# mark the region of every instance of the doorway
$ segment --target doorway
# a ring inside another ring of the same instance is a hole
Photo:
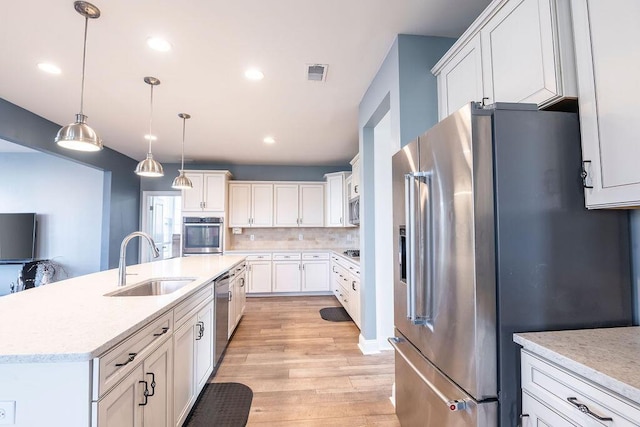
[[[147,244],[140,244],[140,262],[146,262],[172,258],[180,256],[181,229],[181,193],[178,191],[143,191],[141,217],[141,230],[151,235],[160,253],[159,257],[154,260]]]

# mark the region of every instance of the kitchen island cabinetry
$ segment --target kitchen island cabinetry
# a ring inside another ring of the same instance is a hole
[[[324,227],[324,184],[312,183],[278,183],[274,185],[274,227]]]
[[[247,282],[246,280],[247,272],[245,264],[242,264],[234,269],[233,275],[230,279],[229,289],[230,289],[229,299],[230,297],[228,315],[228,338],[231,338],[232,335],[240,321],[245,309],[246,303],[246,296]]]
[[[235,181],[229,183],[229,222],[228,227],[273,227],[273,184],[264,182],[241,182]]]
[[[343,306],[357,326],[361,328],[360,287],[360,276],[359,265],[355,264],[336,254],[331,254],[331,290],[338,300]]]
[[[439,104],[439,118],[442,119],[469,102],[485,99],[485,103],[506,102],[536,103],[542,108],[565,98],[575,98],[577,93],[570,5],[569,0],[494,0],[434,67],[431,72],[437,77]]]
[[[640,145],[636,142],[640,129],[640,122],[637,118],[636,105],[640,95],[640,86],[637,82],[637,77],[640,72],[640,52],[637,48],[637,41],[640,36],[640,27],[636,24],[640,13],[640,2],[633,0],[618,0],[614,2],[605,2],[589,0],[573,0],[572,10],[579,92],[578,100],[580,116],[586,207],[591,208],[606,208],[640,206],[640,171],[635,160],[640,157]]]
[[[183,213],[196,214],[211,214],[224,217],[227,205],[227,184],[231,174],[227,171],[207,171],[185,170],[185,174],[191,181],[193,185],[193,189],[182,190],[182,209]]]
[[[524,427],[543,425],[556,426],[591,426],[610,425],[631,427],[640,425],[640,377],[633,357],[640,348],[640,327],[629,327],[515,334],[514,341],[523,346],[521,352],[522,418]]]

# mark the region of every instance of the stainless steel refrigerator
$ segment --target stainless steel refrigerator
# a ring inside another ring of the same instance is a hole
[[[472,103],[445,119],[393,156],[393,197],[395,245],[394,285],[396,337],[389,339],[395,349],[396,412],[403,427],[517,426],[520,413],[520,384],[519,347],[511,341],[514,332],[630,325],[632,317],[629,228],[627,211],[586,211],[580,174],[581,158],[578,117],[575,113],[540,111],[532,104],[497,104],[486,108]]]

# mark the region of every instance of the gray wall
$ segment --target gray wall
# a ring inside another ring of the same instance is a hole
[[[185,164],[185,170],[227,170],[231,172],[233,180],[289,181],[324,181],[324,174],[332,172],[347,171],[351,171],[351,165],[347,163],[343,165],[333,166],[292,166],[270,165],[250,165],[218,164],[213,163],[209,164]],[[171,185],[174,178],[178,175],[178,170],[181,164],[163,164],[164,176],[160,178],[141,178],[141,191],[166,191],[171,190]]]
[[[96,153],[87,153],[68,150],[58,147],[53,141],[61,126],[0,98],[0,138],[27,147],[101,170],[105,171],[105,191],[103,205],[103,252],[101,269],[117,267],[120,241],[129,233],[139,228],[140,180],[133,172],[138,161],[108,148]],[[133,240],[128,251],[127,260],[131,263],[137,261],[138,242]],[[69,112],[69,120],[73,120],[73,112]]]
[[[437,90],[436,79],[429,71],[451,46],[456,40],[448,38],[402,35],[398,35],[387,56],[359,105],[359,148],[363,180],[361,202],[363,217],[361,224],[361,268],[363,283],[362,303],[364,308],[362,315],[362,337],[367,340],[376,339],[376,282],[374,265],[375,245],[375,187],[366,184],[373,182],[374,172],[374,156],[373,129],[387,112],[391,112],[391,138],[399,147],[404,145],[437,123]]]

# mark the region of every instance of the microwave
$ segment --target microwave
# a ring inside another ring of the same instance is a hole
[[[183,217],[183,224],[182,249],[182,255],[211,254],[222,254],[223,248],[224,220],[218,217]]]
[[[349,201],[349,223],[353,225],[360,225],[360,200],[359,195]]]

